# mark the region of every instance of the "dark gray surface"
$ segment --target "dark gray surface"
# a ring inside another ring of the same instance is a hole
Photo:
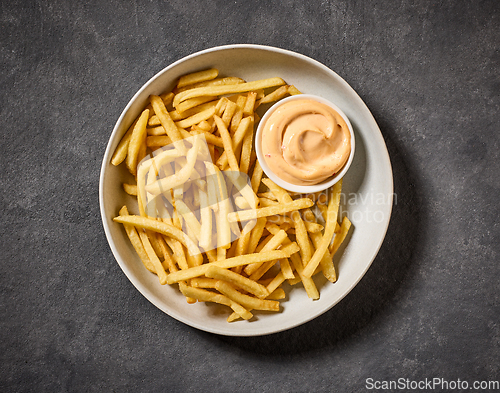
[[[364,392],[367,379],[420,381],[437,377],[449,381],[500,380],[500,252],[499,205],[500,1],[432,1],[310,2],[194,1],[146,2],[78,2],[62,1],[0,2],[1,116],[1,158],[0,391],[283,391]],[[373,265],[357,287],[337,306],[312,322],[289,331],[260,338],[228,338],[197,331],[168,317],[142,297],[120,270],[106,242],[99,213],[98,182],[101,160],[112,129],[124,106],[143,83],[171,62],[199,50],[229,43],[256,43],[280,47],[308,55],[335,70],[358,92],[373,113],[383,133],[392,161],[397,199],[387,237]]]

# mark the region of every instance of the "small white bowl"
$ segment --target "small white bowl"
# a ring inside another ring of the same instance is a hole
[[[255,143],[256,154],[260,164],[265,174],[275,183],[281,187],[289,191],[305,194],[319,192],[328,189],[336,183],[345,175],[351,164],[354,156],[355,148],[355,140],[353,128],[348,118],[338,106],[320,96],[309,94],[299,94],[288,97],[277,102],[267,110],[260,121],[256,132]],[[273,113],[280,107],[288,102],[296,100],[302,100],[305,99],[310,99],[327,105],[336,111],[343,118],[347,125],[351,136],[351,149],[349,157],[342,170],[335,175],[317,184],[311,185],[298,185],[287,182],[274,173],[267,164],[262,151],[262,131],[266,122]]]

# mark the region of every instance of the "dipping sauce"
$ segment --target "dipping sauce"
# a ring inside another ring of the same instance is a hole
[[[269,168],[279,177],[289,183],[297,185],[312,185],[320,183],[339,172],[348,160],[351,150],[351,137],[349,129],[345,121],[341,115],[329,106],[311,99],[297,99],[285,103],[277,108],[269,117],[263,126],[261,137],[262,154]]]

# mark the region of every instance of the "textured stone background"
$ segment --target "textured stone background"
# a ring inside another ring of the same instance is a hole
[[[175,391],[364,392],[367,377],[379,380],[442,378],[449,381],[500,380],[500,245],[499,210],[500,1],[293,1],[110,1],[0,1],[0,98],[1,203],[0,290],[0,386],[1,392],[114,391]],[[143,83],[168,64],[200,49],[231,43],[255,43],[275,46],[303,53],[334,69],[357,91],[374,114],[384,136],[392,160],[397,201],[386,239],[370,270],[355,289],[333,309],[308,324],[283,333],[257,338],[228,338],[197,331],[165,315],[138,293],[117,265],[106,242],[99,213],[98,184],[100,165],[109,135],[124,106]]]

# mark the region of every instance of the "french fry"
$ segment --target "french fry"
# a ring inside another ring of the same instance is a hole
[[[342,184],[342,179],[333,186],[328,206],[327,217],[324,234],[320,244],[316,249],[313,256],[308,263],[303,272],[303,275],[310,278],[318,266],[329,245],[334,234],[340,200],[340,195]]]
[[[226,146],[224,146],[225,150],[219,159],[216,164],[219,168],[223,168],[227,164],[229,159],[227,155],[232,153],[236,156],[234,158],[237,165],[236,153],[242,142],[244,138],[249,132],[249,128],[252,119],[249,117],[245,117],[240,123],[238,127],[233,136],[231,146],[231,152],[227,152]],[[239,164],[238,167],[239,172]]]
[[[176,173],[170,176],[161,179],[152,184],[150,184],[145,187],[147,192],[149,192],[154,195],[158,195],[164,190],[174,189],[176,187],[185,183],[189,178],[193,172],[197,157],[199,152],[201,148],[201,138],[196,137],[194,143],[191,149],[187,152],[186,157],[186,165],[182,167],[182,169]],[[178,146],[184,146],[181,142]]]
[[[276,311],[280,311],[280,305],[278,301],[272,300],[265,300],[257,298],[252,297],[244,294],[238,291],[230,284],[221,280],[216,283],[216,289],[224,295],[246,308],[256,310]]]
[[[288,93],[291,95],[303,94],[293,85],[289,85],[291,86],[288,86]]]
[[[185,101],[178,105],[174,111],[178,114],[175,116],[181,118],[186,116],[185,113],[191,115],[198,111],[197,108],[201,107],[203,104],[208,103],[215,101],[217,97],[213,96],[205,96],[203,97],[196,97]]]
[[[230,270],[221,268],[216,266],[212,266],[206,271],[205,276],[208,278],[212,278],[225,281],[242,289],[262,299],[268,296],[270,294],[264,286],[249,278],[243,276]]]
[[[331,282],[335,282],[337,280],[337,276],[330,251],[327,249],[324,254],[320,262],[320,266],[324,276]],[[319,248],[323,235],[319,232],[315,233],[311,233],[310,236],[315,248]]]
[[[256,101],[257,93],[255,92],[250,92],[247,94],[247,98],[243,109],[243,115],[248,116],[252,115],[254,113]]]
[[[137,166],[140,148],[145,143],[146,135],[146,129],[147,119],[149,115],[149,110],[145,109],[142,113],[133,130],[128,146],[128,152],[125,161],[126,165],[130,172],[135,175],[137,172]]]
[[[168,269],[169,273],[173,272],[178,271],[178,269],[174,262],[170,253],[167,247],[167,245],[162,235],[158,233],[156,235],[158,243],[160,247],[164,260],[163,265],[166,271]]]
[[[176,126],[183,128],[187,128],[210,118],[215,114],[215,107],[213,106],[211,107],[182,120],[175,122]]]
[[[192,255],[201,265],[202,261],[202,256],[198,247],[187,235],[177,228],[172,225],[169,225],[151,218],[136,216],[119,216],[112,219],[115,221],[124,224],[129,224],[166,235],[175,239],[184,245],[188,250],[190,255]]]
[[[263,174],[263,171],[258,161],[256,161],[255,164],[252,175],[251,179],[251,183],[253,191],[257,194],[260,185]]]
[[[178,129],[176,125],[171,118],[163,102],[159,96],[151,95],[150,100],[152,106],[162,125],[172,142],[180,141],[182,138]]]
[[[261,217],[263,218],[258,218],[255,226],[252,230],[247,248],[247,253],[251,254],[252,253],[256,250],[259,241],[262,236],[267,221],[266,217]]]
[[[169,137],[165,135],[161,135],[163,136],[148,136],[146,139],[146,146],[151,148],[156,147],[162,147],[171,144],[171,141]]]
[[[271,93],[265,96],[257,102],[256,107],[260,106],[260,105],[277,101],[289,94],[289,86],[281,86],[275,90]]]
[[[221,136],[224,146],[225,153],[227,154],[227,159],[230,167],[232,171],[239,172],[239,166],[235,157],[233,148],[232,144],[232,140],[226,126],[220,117],[214,115],[214,119]]]
[[[181,76],[178,81],[177,88],[179,88],[197,83],[215,79],[218,75],[219,71],[216,69],[209,69]]]
[[[272,206],[261,208],[249,210],[244,210],[228,214],[227,218],[229,222],[243,221],[247,221],[253,219],[262,217],[266,217],[285,213],[310,207],[314,204],[310,199],[306,198],[301,198],[288,203],[282,204],[276,206]]]
[[[208,196],[206,192],[199,188],[200,208],[200,216],[201,222],[199,243],[200,247],[206,250],[211,249],[212,245],[212,212],[209,206]]]
[[[190,287],[185,284],[181,282],[179,285],[181,292],[187,297],[196,299],[200,301],[207,302],[212,302],[222,304],[230,307],[236,313],[242,318],[247,320],[252,318],[252,314],[242,306],[233,300],[223,295],[219,294],[209,291],[203,289]]]
[[[137,196],[137,185],[133,185],[125,183],[122,184],[122,185],[125,192],[130,195],[133,196]]]
[[[290,251],[280,250],[269,251],[260,253],[248,254],[225,259],[210,263],[206,263],[198,266],[172,273],[167,276],[167,283],[172,284],[178,282],[187,280],[205,275],[210,266],[217,266],[223,268],[228,269],[257,262],[265,262],[282,258],[286,258],[290,256]]]
[[[220,78],[220,77],[208,81],[200,82],[189,85],[184,87],[178,88],[176,88],[176,92],[179,93],[183,91],[195,88],[211,86],[230,85],[246,82],[242,79],[237,77],[226,77]]]
[[[120,141],[116,149],[115,150],[111,159],[111,163],[115,166],[117,166],[124,161],[127,155],[129,143],[134,129],[140,117],[140,115],[132,124],[127,131]]]
[[[236,104],[236,110],[231,120],[230,126],[229,129],[231,134],[234,134],[238,127],[240,122],[243,117],[243,108],[245,104],[246,100],[246,96],[244,95],[240,95],[237,97]]]
[[[161,286],[167,284],[167,275],[164,268],[159,259],[158,256],[154,250],[146,233],[141,231],[139,233],[142,243],[150,261],[152,261],[156,273],[160,281]]]
[[[281,259],[280,262],[279,260],[281,272],[282,272],[285,279],[291,279],[295,278],[295,276],[293,272],[293,270],[288,259]]]
[[[254,121],[253,116],[250,117],[250,124],[248,125],[248,129],[243,139],[241,150],[240,162],[239,166],[242,173],[248,173],[250,166],[252,152],[253,144],[253,139],[254,133],[253,135]]]
[[[242,93],[248,92],[254,90],[284,85],[286,83],[280,78],[270,78],[261,80],[231,85],[213,86],[204,87],[183,91],[175,96],[173,102],[173,106],[177,108],[177,107],[181,102],[191,98],[202,96],[209,96]]]
[[[302,262],[297,254],[291,254],[290,258],[299,277],[303,284],[307,294],[309,298],[315,300],[319,299],[319,292],[312,278],[305,275],[304,272],[304,268]]]
[[[136,228],[132,225],[124,224],[124,228],[131,243],[141,260],[145,267],[151,272],[156,273],[156,269],[150,260],[145,250],[141,240],[137,232]],[[122,216],[127,216],[129,215],[127,207],[123,206],[119,213]]]
[[[271,251],[279,247],[284,241],[284,240],[288,238],[286,233],[283,229],[274,234],[270,239],[265,245],[259,252]],[[253,264],[249,264],[244,270],[247,275],[252,275],[263,263],[255,263]]]
[[[340,233],[336,234],[333,242],[330,247],[330,252],[332,256],[336,253],[341,244],[344,240],[351,226],[351,224],[350,220],[346,217],[344,217],[342,221],[342,223],[340,227]]]
[[[233,116],[237,109],[237,107],[236,103],[235,103],[230,100],[227,103],[221,118],[228,130]]]
[[[146,129],[147,133],[147,135],[152,136],[166,136],[166,132],[162,125],[160,123],[160,125],[153,127],[149,127]]]

